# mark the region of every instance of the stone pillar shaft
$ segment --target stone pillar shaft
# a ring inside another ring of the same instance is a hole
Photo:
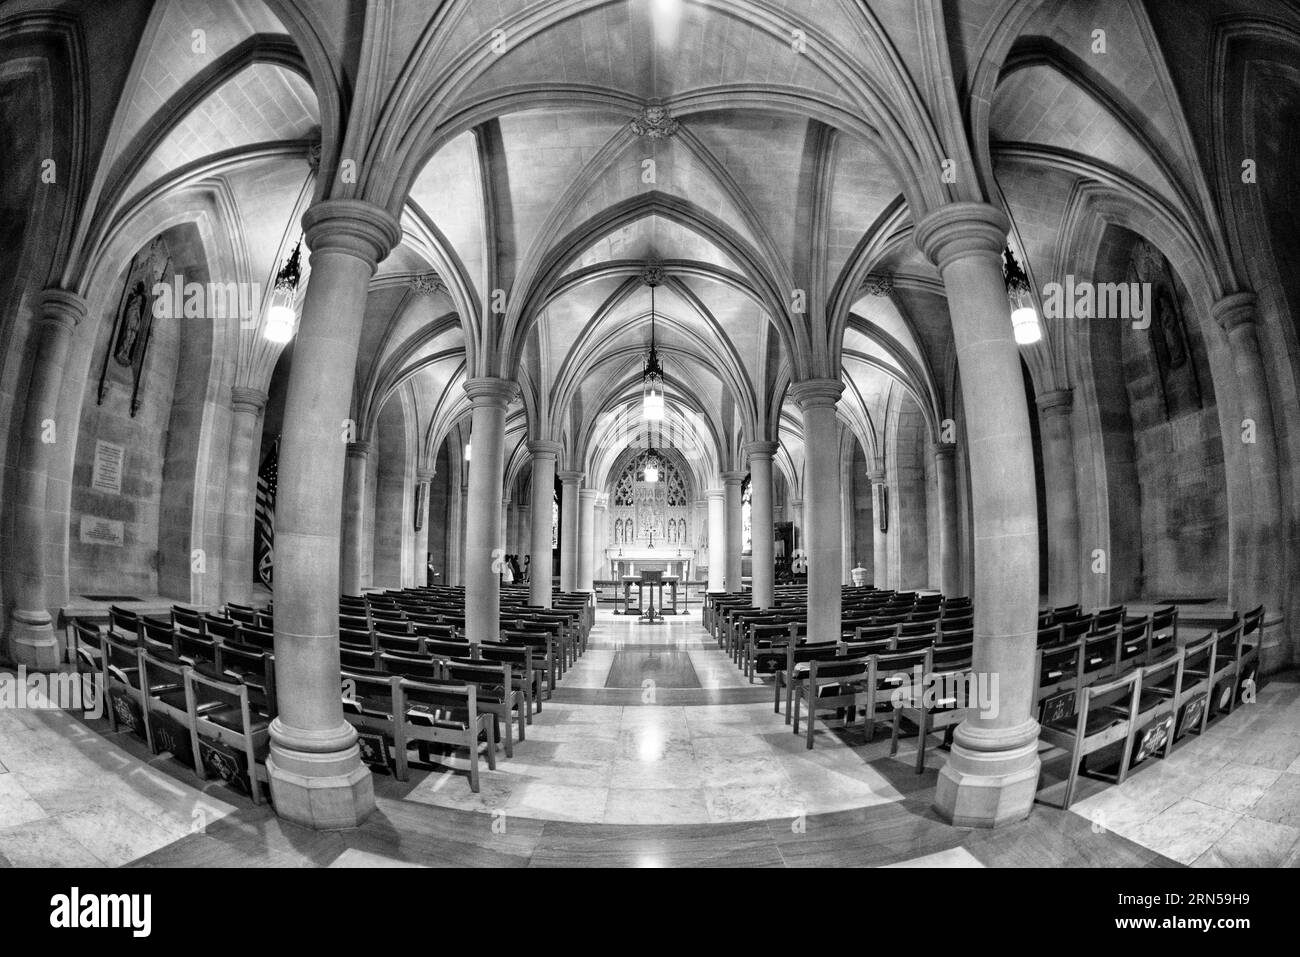
[[[24,412],[13,495],[15,503],[12,547],[15,594],[11,617],[10,656],[15,664],[38,670],[54,670],[61,656],[54,628],[46,582],[52,539],[51,519],[48,514],[47,491],[58,441],[69,441],[74,431],[57,421],[58,402],[75,328],[87,312],[87,303],[80,295],[55,288],[43,292],[34,330],[36,345]]]
[[[1001,258],[1010,224],[1003,212],[984,204],[953,202],[930,213],[917,227],[916,244],[938,267],[944,281],[959,365],[966,421],[974,524],[974,673],[998,685],[993,701],[984,701],[956,730],[951,754],[936,787],[935,808],[952,823],[962,826],[992,826],[1027,816],[1034,800],[1040,767],[1037,751],[1038,726],[1032,712],[1036,681],[1034,670],[1038,599],[1038,551],[1035,479],[1029,419],[1024,393],[1020,357],[1013,338]]]
[[[470,463],[465,554],[466,636],[472,644],[499,639],[500,587],[499,562],[502,558],[504,510],[501,497],[504,478],[504,429],[507,407],[519,390],[513,381],[497,378],[472,378],[463,386],[472,403],[471,432],[473,451]]]
[[[945,596],[958,597],[961,591],[961,562],[958,527],[958,506],[956,468],[956,445],[944,443],[935,446],[934,451],[938,507],[940,574],[939,589]]]
[[[743,590],[742,574],[743,568],[742,556],[743,552],[743,520],[741,486],[746,473],[742,471],[728,471],[721,474],[724,483],[725,497],[725,589],[730,592],[739,592]]]
[[[595,509],[597,493],[595,489],[584,488],[579,491],[579,559],[576,586],[577,591],[591,591],[595,567],[596,516]]]
[[[310,827],[333,828],[356,826],[375,806],[370,774],[360,760],[355,730],[344,720],[341,701],[338,635],[339,554],[344,468],[343,424],[348,420],[360,336],[370,280],[377,265],[401,238],[400,224],[387,211],[358,200],[330,200],[314,205],[303,217],[312,266],[286,399],[276,507],[275,632],[279,716],[271,723],[268,767],[277,814]]]
[[[836,404],[843,389],[842,382],[830,379],[815,379],[792,384],[790,394],[801,409],[804,424],[805,458],[804,502],[806,525],[805,551],[808,556],[808,642],[813,643],[835,642],[840,638],[842,566],[840,467],[840,427],[836,413]]]
[[[1048,577],[1049,599],[1053,606],[1059,607],[1081,602],[1081,552],[1079,507],[1071,419],[1073,396],[1072,390],[1054,390],[1037,397],[1045,475],[1049,564]]]
[[[1261,649],[1262,666],[1267,673],[1285,662],[1279,653],[1284,527],[1282,504],[1280,496],[1276,431],[1257,326],[1256,295],[1246,291],[1227,296],[1215,304],[1211,312],[1227,337],[1238,385],[1241,419],[1236,435],[1225,434],[1225,441],[1241,442],[1240,458],[1248,470],[1250,499],[1248,509],[1230,505],[1230,573],[1229,602],[1243,612],[1261,604],[1266,606],[1265,629]],[[1245,441],[1245,436],[1252,433],[1253,441]]]
[[[889,547],[888,532],[882,529],[882,516],[888,525],[888,495],[885,469],[880,468],[868,473],[872,488],[873,515],[873,583],[875,587],[883,589],[889,587]]]
[[[846,585],[852,584],[852,570],[854,563],[854,520],[853,476],[851,466],[841,470],[840,496],[841,502],[841,584]]]
[[[577,471],[560,471],[558,475],[562,484],[560,508],[561,512],[560,547],[561,551],[560,566],[560,591],[571,592],[577,590],[579,551],[579,485],[584,473]]]
[[[724,489],[715,488],[707,490],[709,564],[708,569],[707,590],[711,592],[720,592],[725,590],[727,545],[726,540],[726,494]]]
[[[256,486],[261,418],[268,396],[259,390],[237,386],[232,389],[232,421],[226,496],[226,508],[222,585],[223,601],[247,605],[251,603],[253,593]]]
[[[775,545],[772,505],[773,457],[779,447],[777,442],[755,441],[744,447],[749,457],[751,486],[752,606],[759,608],[768,608],[774,605],[774,577]]]
[[[417,493],[423,519],[421,527],[415,534],[415,581],[417,586],[430,585],[428,572],[429,558],[429,541],[432,518],[430,514],[431,486],[436,476],[433,468],[417,467],[416,471]]]
[[[559,443],[547,441],[531,441],[527,446],[533,457],[531,485],[531,508],[532,528],[531,533],[530,604],[552,608],[553,563],[552,530],[552,509],[557,458],[563,449]]]
[[[360,596],[364,580],[364,521],[369,455],[372,449],[371,443],[359,441],[346,444],[341,551],[341,592],[350,596]]]

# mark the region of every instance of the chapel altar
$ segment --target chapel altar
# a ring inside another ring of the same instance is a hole
[[[650,456],[648,450],[629,450],[632,454],[625,461],[610,497],[609,516],[609,540],[602,554],[602,577],[616,580],[650,571],[662,571],[666,577],[690,580],[697,554],[694,524],[694,500],[690,493],[688,475],[676,460],[676,454],[659,453],[655,458],[655,480],[646,480],[646,466]]]

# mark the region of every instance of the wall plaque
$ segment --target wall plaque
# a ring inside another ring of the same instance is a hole
[[[92,490],[120,494],[122,487],[122,476],[125,450],[123,446],[96,440],[91,483]]]
[[[113,520],[87,515],[82,515],[80,521],[80,540],[83,544],[102,545],[117,547],[123,546],[125,542],[124,525],[122,521]]]

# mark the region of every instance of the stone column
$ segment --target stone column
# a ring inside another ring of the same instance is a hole
[[[721,473],[725,492],[725,589],[730,592],[739,592],[743,590],[742,574],[743,532],[743,517],[741,495],[741,486],[746,473],[742,471],[729,471]]]
[[[961,566],[956,469],[956,445],[951,443],[940,443],[933,446],[938,502],[940,573],[939,589],[946,596],[959,597],[961,590]]]
[[[594,508],[595,512],[593,546],[593,580],[608,580],[610,576],[605,550],[609,542],[608,521],[608,494],[601,493],[596,496]]]
[[[840,479],[841,533],[841,585],[852,585],[851,571],[855,564],[854,547],[854,525],[855,521],[853,492],[852,457],[850,452],[849,463],[841,463]]]
[[[510,498],[510,504],[507,510],[507,521],[504,547],[508,554],[520,554],[520,535],[519,526],[521,506],[513,491]]]
[[[416,560],[415,579],[417,587],[428,585],[429,543],[429,532],[432,520],[430,513],[431,485],[436,473],[433,468],[416,466],[417,493],[420,499],[423,518],[422,526],[416,533],[415,538]]]
[[[74,331],[87,312],[87,301],[77,294],[56,288],[43,291],[34,330],[36,342],[32,375],[28,384],[12,494],[15,501],[12,546],[15,593],[10,622],[10,656],[15,665],[23,665],[32,670],[56,670],[61,657],[46,587],[46,575],[56,539],[51,530],[52,519],[47,510],[47,487],[58,441],[71,441],[76,429],[57,421],[58,403]]]
[[[484,377],[470,379],[463,385],[471,402],[473,455],[470,462],[465,554],[466,636],[472,644],[498,640],[500,632],[500,571],[492,566],[501,557],[504,511],[501,499],[505,456],[504,442],[506,409],[518,392],[518,386],[511,380]]]
[[[872,486],[873,506],[872,512],[873,526],[873,586],[883,589],[889,587],[888,561],[889,561],[888,532],[881,530],[882,514],[888,522],[886,470],[882,467],[867,473]]]
[[[836,415],[836,404],[844,386],[839,380],[815,379],[796,383],[790,387],[790,394],[801,410],[804,424],[805,464],[804,492],[808,565],[808,642],[815,643],[838,641],[840,636],[842,561],[840,471],[840,427]]]
[[[372,443],[359,441],[347,443],[346,448],[343,505],[341,552],[341,588],[343,595],[360,596],[364,580],[364,523],[366,482]]]
[[[1049,569],[1048,579],[1050,603],[1057,608],[1081,601],[1081,554],[1079,504],[1071,420],[1073,393],[1069,388],[1047,392],[1037,397],[1045,474]]]
[[[773,524],[772,498],[773,458],[779,446],[776,441],[753,441],[743,448],[749,459],[751,482],[752,602],[756,608],[771,608],[774,603],[774,574],[775,544]]]
[[[370,280],[377,265],[401,239],[400,223],[387,211],[359,200],[330,200],[313,205],[302,218],[312,267],[287,390],[276,505],[275,646],[279,715],[271,722],[268,767],[276,813],[300,824],[321,829],[355,827],[375,808],[371,775],[360,759],[356,732],[342,715],[338,634],[339,556],[345,449],[339,431],[349,417],[358,347]]]
[[[708,538],[709,558],[707,588],[711,593],[725,591],[727,546],[726,541],[726,493],[724,489],[715,488],[707,490],[708,514]]]
[[[551,544],[551,501],[555,491],[555,461],[563,449],[559,442],[534,441],[528,443],[528,451],[533,456],[532,511],[533,524],[529,575],[533,576],[528,588],[528,600],[530,604],[551,608],[551,568],[555,560]]]
[[[804,532],[805,524],[804,519],[803,502],[802,498],[791,498],[787,504],[787,520],[793,524],[794,535],[792,548],[796,550],[802,550],[806,548],[806,544],[804,540]]]
[[[1235,371],[1242,422],[1236,424],[1236,435],[1224,431],[1224,443],[1242,442],[1241,459],[1249,470],[1250,510],[1244,510],[1229,502],[1230,543],[1229,603],[1242,612],[1263,604],[1266,610],[1261,644],[1261,668],[1266,674],[1286,663],[1281,643],[1281,604],[1283,589],[1283,543],[1286,532],[1280,496],[1277,439],[1264,364],[1256,324],[1256,296],[1248,291],[1229,295],[1212,306],[1212,315],[1225,332]],[[1253,431],[1253,443],[1244,440]]]
[[[465,552],[466,506],[468,499],[468,484],[463,482],[457,487],[453,500],[454,515],[450,538],[449,575],[448,584],[463,586],[465,582]]]
[[[560,591],[571,592],[577,590],[579,555],[579,484],[583,476],[583,472],[567,470],[557,472],[562,484],[560,505],[561,511],[560,520]]]
[[[578,533],[579,543],[579,558],[576,585],[578,591],[591,591],[595,564],[595,506],[597,494],[595,489],[584,488],[579,490],[579,529]]]
[[[951,754],[936,786],[935,809],[957,826],[993,826],[1026,817],[1034,801],[1039,774],[1038,725],[1032,713],[1039,581],[1035,478],[1030,428],[1019,355],[1012,332],[1001,258],[1010,223],[999,209],[980,203],[952,203],[933,211],[920,222],[915,234],[916,244],[940,271],[945,284],[966,413],[974,531],[975,674],[998,682],[995,702],[979,701],[979,710],[956,729]]]
[[[532,524],[530,504],[523,502],[517,508],[518,537],[516,547],[516,553],[522,570],[525,556],[531,555],[531,532]]]
[[[225,510],[225,525],[222,585],[223,601],[247,605],[252,601],[254,573],[254,547],[257,474],[261,418],[267,399],[265,392],[235,385],[232,389],[232,422]]]

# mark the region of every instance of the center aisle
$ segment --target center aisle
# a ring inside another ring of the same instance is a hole
[[[875,742],[865,745],[861,723],[842,737],[818,724],[817,746],[812,752],[773,709],[773,692],[769,683],[749,683],[703,628],[698,611],[649,626],[601,610],[590,636],[589,650],[563,678],[509,761],[499,761],[496,772],[483,771],[480,794],[473,794],[464,775],[450,771],[426,775],[406,796],[406,800],[450,808],[548,820],[616,824],[702,824],[784,819],[895,802],[933,784],[944,754],[936,749],[924,776],[912,772],[913,743],[905,738],[896,757],[889,757],[888,729],[878,729]]]

